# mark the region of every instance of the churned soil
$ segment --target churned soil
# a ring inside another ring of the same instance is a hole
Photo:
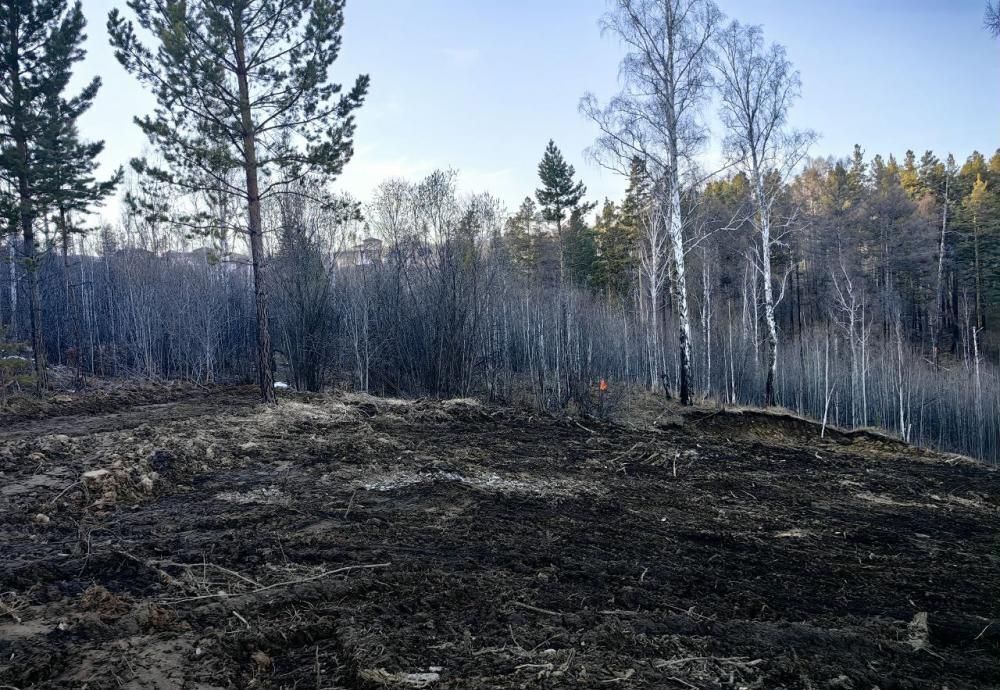
[[[794,417],[750,411],[674,410],[665,421],[570,419],[464,401],[403,401],[351,395],[305,398],[286,396],[276,408],[257,405],[249,388],[178,392],[168,404],[147,398],[78,402],[2,417],[0,434],[0,689],[415,688],[1000,688],[1000,485],[996,471],[980,463],[916,450],[876,434],[829,432]]]

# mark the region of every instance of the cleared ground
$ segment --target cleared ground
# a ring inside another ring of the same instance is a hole
[[[150,404],[153,395],[106,395],[99,405],[69,398],[25,415],[0,417],[0,688],[629,688],[1000,688],[1000,481],[986,466],[914,450],[875,435],[834,433],[821,441],[815,426],[786,416],[698,410],[641,426],[555,418],[464,401],[404,402],[357,396],[285,400],[274,410],[254,405],[251,390],[172,391],[170,404]]]

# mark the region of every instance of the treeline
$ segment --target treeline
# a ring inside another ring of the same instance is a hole
[[[981,357],[997,360],[1000,331],[1000,149],[989,158],[975,151],[959,166],[951,155],[943,161],[928,150],[919,159],[908,150],[900,163],[895,156],[867,158],[858,146],[849,157],[810,160],[787,185],[780,200],[792,221],[783,235],[780,249],[771,260],[780,275],[785,296],[774,310],[783,332],[794,337],[816,327],[838,326],[855,311],[855,330],[862,328],[861,309],[865,309],[864,329],[875,326],[880,337],[890,337],[896,315],[902,319],[905,337],[935,363],[969,359],[977,347]],[[556,256],[564,255],[568,281],[613,301],[633,298],[642,280],[642,246],[650,183],[637,159],[622,203],[605,200],[593,218],[586,216],[592,205],[576,205],[568,210],[568,223],[560,243],[535,199],[528,196],[506,224],[506,242],[516,269],[541,284],[557,284]],[[739,313],[753,311],[760,285],[755,273],[753,234],[748,214],[749,181],[743,173],[710,182],[686,195],[683,206],[699,227],[689,243],[698,245],[689,254],[693,300],[711,309],[712,296],[735,302]]]
[[[625,217],[608,209],[568,225],[562,242],[567,278],[559,287],[559,243],[553,223],[536,219],[525,234],[517,213],[507,218],[498,202],[487,195],[460,196],[453,173],[438,172],[417,183],[391,179],[379,187],[360,220],[299,197],[266,206],[265,220],[280,230],[267,245],[272,278],[272,332],[278,376],[297,388],[316,390],[335,384],[390,395],[483,396],[501,402],[528,400],[542,409],[598,412],[597,381],[610,381],[612,401],[631,386],[655,386],[656,393],[677,395],[680,361],[666,336],[678,325],[671,303],[665,302],[660,318],[662,352],[649,356],[637,254]],[[932,361],[929,336],[908,316],[902,300],[882,306],[878,284],[864,277],[865,263],[823,262],[820,254],[800,263],[777,313],[785,339],[776,387],[778,404],[837,426],[885,428],[914,442],[996,460],[1000,430],[1000,382],[994,362],[962,345]],[[209,252],[135,220],[117,229],[103,228],[92,248],[61,260],[54,241],[40,272],[49,360],[99,375],[217,381],[252,380],[255,342],[252,276],[246,258],[219,245]],[[763,404],[766,357],[752,271],[729,227],[706,237],[692,252],[692,344],[693,396],[735,404]],[[11,299],[9,272],[4,270],[2,320],[23,335],[27,330],[28,307]],[[66,284],[80,296],[82,350],[76,352]],[[623,251],[607,254],[605,225],[613,215]],[[913,282],[933,260],[894,274],[901,283]],[[624,264],[611,273],[619,282],[603,284],[598,276],[616,255]],[[580,262],[580,236],[591,237],[593,260]],[[792,246],[810,246],[805,233]],[[824,303],[819,285],[833,289]]]
[[[103,181],[94,176],[102,144],[83,142],[74,124],[98,94],[99,78],[74,95],[66,92],[84,40],[82,5],[64,0],[25,0],[0,4],[0,202],[5,234],[0,306],[6,354],[25,341],[24,357],[0,359],[0,395],[19,386],[46,389],[50,361],[67,365],[81,387],[86,374],[211,381],[256,379],[263,401],[273,402],[275,373],[297,388],[315,390],[335,384],[395,395],[482,395],[506,402],[526,396],[540,409],[593,411],[598,380],[612,382],[606,405],[625,387],[641,386],[689,404],[696,399],[783,406],[836,425],[885,428],[908,440],[997,461],[1000,447],[1000,382],[998,378],[1000,155],[972,154],[960,165],[950,156],[867,157],[860,147],[844,160],[808,158],[816,134],[790,128],[787,115],[799,95],[799,76],[782,47],[765,41],[761,28],[728,20],[711,0],[611,0],[601,25],[624,46],[619,93],[604,101],[586,94],[579,107],[599,133],[589,156],[624,179],[622,203],[588,204],[585,186],[552,141],[542,153],[536,190],[510,215],[488,194],[460,196],[454,173],[438,171],[422,181],[388,180],[364,204],[330,193],[331,184],[353,155],[354,114],[364,101],[370,80],[363,74],[348,89],[329,81],[343,26],[343,0],[194,0],[181,4],[130,0],[133,21],[112,10],[107,35],[123,68],[156,97],[158,108],[136,122],[150,140],[151,154]],[[122,222],[93,232],[86,216],[124,184]],[[722,140],[726,167],[705,171],[696,163],[711,137]],[[716,103],[722,131],[707,131],[705,109]]]

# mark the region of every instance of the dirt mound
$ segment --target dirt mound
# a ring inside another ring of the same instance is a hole
[[[815,426],[792,417],[750,412],[695,411],[663,425],[644,428],[495,408],[472,401],[391,400],[362,395],[287,399],[272,409],[254,404],[252,391],[227,391],[174,403],[25,422],[0,431],[0,686],[19,688],[580,688],[996,688],[1000,660],[1000,486],[996,472],[975,463],[949,462],[880,437],[835,432],[820,441]]]

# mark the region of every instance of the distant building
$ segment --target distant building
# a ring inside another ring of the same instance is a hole
[[[238,268],[250,265],[250,257],[234,252],[223,254],[209,247],[200,247],[190,251],[168,251],[163,253],[163,258],[174,262],[196,265],[218,265],[228,268]]]
[[[383,242],[376,238],[366,238],[360,243],[342,251],[336,252],[335,257],[335,264],[337,268],[343,268],[381,264]]]

